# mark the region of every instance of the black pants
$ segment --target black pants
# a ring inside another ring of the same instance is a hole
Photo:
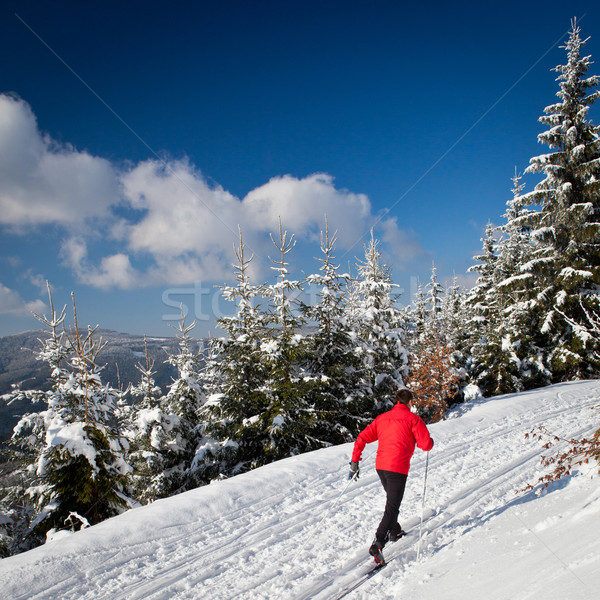
[[[386,503],[384,513],[376,533],[376,538],[381,542],[387,541],[389,532],[401,529],[397,522],[400,507],[404,493],[407,478],[406,474],[397,473],[378,469],[377,471],[386,494]]]

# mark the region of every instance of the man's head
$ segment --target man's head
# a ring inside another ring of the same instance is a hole
[[[405,388],[401,388],[395,392],[395,398],[396,402],[407,405],[409,405],[413,397],[413,395],[411,391]]]

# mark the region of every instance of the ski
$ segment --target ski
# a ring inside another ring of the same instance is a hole
[[[396,559],[400,554],[400,552],[387,561],[381,556],[383,563],[377,563],[366,573],[360,577],[357,581],[345,588],[339,595],[335,596],[332,600],[340,600],[342,599],[362,585],[371,578],[378,572],[389,564],[390,561]],[[399,540],[408,534],[403,530],[395,541]]]
[[[349,594],[367,581],[372,577],[379,571],[386,567],[388,563],[384,562],[383,564],[377,564],[357,581],[352,584],[346,588],[337,596],[332,600],[340,600],[345,597]]]

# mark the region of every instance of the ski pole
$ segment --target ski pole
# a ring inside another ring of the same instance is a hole
[[[329,508],[324,514],[320,520],[317,524],[313,529],[312,533],[307,537],[297,552],[298,554],[305,548],[308,543],[314,536],[317,531],[324,520],[332,510],[338,503],[347,490],[351,483],[358,480],[358,474],[355,474],[347,483]],[[372,456],[373,452],[364,459],[363,463]]]
[[[426,454],[426,465],[425,470],[423,490],[422,505],[421,518],[419,530],[419,537],[417,555],[417,560],[419,560],[420,556],[421,543],[422,533],[422,527],[424,518],[425,504],[426,486],[428,469],[429,455],[429,450]]]
[[[325,513],[317,524],[313,529],[312,533],[307,537],[297,552],[299,554],[313,537],[318,530],[320,526],[323,521],[331,511],[337,504],[346,491],[349,486],[356,478],[354,477],[350,479],[341,492],[330,507]]]

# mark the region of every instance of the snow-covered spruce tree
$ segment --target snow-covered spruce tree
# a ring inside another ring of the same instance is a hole
[[[205,437],[197,450],[197,459],[213,466],[209,469],[212,477],[236,475],[263,462],[262,442],[264,437],[259,424],[262,414],[269,408],[265,388],[269,373],[261,349],[267,334],[268,318],[256,300],[262,293],[262,286],[252,285],[248,271],[254,255],[248,256],[240,228],[239,246],[233,245],[237,263],[233,265],[235,271],[237,286],[222,286],[222,294],[225,299],[236,304],[235,315],[218,318],[217,325],[227,333],[225,337],[211,339],[214,356],[211,378],[214,383],[214,388],[202,411],[202,420],[207,423]]]
[[[422,283],[419,281],[414,301],[410,311],[410,319],[412,326],[412,330],[410,331],[411,345],[415,345],[420,340],[424,338],[426,334],[427,320],[427,305],[424,291]]]
[[[498,259],[496,267],[499,271],[499,278],[501,282],[501,286],[510,290],[516,290],[515,299],[525,294],[521,290],[525,288],[527,283],[531,281],[533,275],[526,271],[522,271],[522,267],[530,262],[532,256],[533,244],[531,234],[528,228],[528,223],[533,216],[532,210],[523,205],[522,201],[525,184],[521,183],[522,175],[515,170],[515,174],[511,179],[513,183],[511,190],[512,196],[506,203],[507,207],[503,216],[507,222],[496,229],[503,235],[498,244]]]
[[[444,291],[443,287],[437,280],[437,269],[433,263],[432,268],[430,281],[426,287],[428,293],[426,299],[426,305],[427,317],[425,331],[424,333],[425,337],[434,339],[439,343],[445,343],[445,339],[446,335],[445,328],[443,321],[442,306],[442,300],[444,296]]]
[[[273,261],[277,279],[273,285],[251,286],[248,275],[248,266],[253,257],[247,258],[240,232],[240,246],[235,250],[238,261],[236,268],[237,287],[224,288],[224,297],[237,303],[236,316],[219,319],[218,325],[227,332],[227,337],[219,342],[217,368],[222,392],[212,395],[205,407],[208,424],[203,450],[207,459],[212,457],[215,470],[222,475],[236,474],[279,459],[325,445],[326,441],[319,438],[319,411],[309,404],[309,393],[317,383],[306,368],[307,360],[306,341],[299,331],[303,320],[292,311],[292,294],[301,289],[300,282],[288,279],[287,256],[294,247],[294,240],[282,227],[280,222],[279,239],[271,238],[280,256]],[[270,302],[270,312],[263,312],[253,300],[259,295]]]
[[[518,315],[518,289],[525,286],[531,275],[521,274],[520,267],[528,250],[528,240],[522,224],[519,220],[520,210],[516,200],[522,190],[519,177],[514,177],[513,200],[508,201],[507,224],[500,227],[493,227],[489,223],[483,241],[483,253],[474,258],[482,262],[469,269],[481,273],[476,285],[467,297],[470,329],[470,355],[469,374],[472,382],[476,384],[487,394],[500,394],[522,389],[520,373],[521,362],[517,354],[518,348],[525,352],[528,347],[527,331],[522,322],[520,331],[515,319]]]
[[[200,417],[202,408],[206,401],[200,379],[200,352],[191,348],[198,343],[189,335],[196,325],[196,320],[186,326],[183,307],[180,321],[175,328],[179,342],[179,350],[177,354],[169,355],[168,362],[177,368],[178,375],[171,385],[167,393],[160,400],[161,417],[160,426],[160,440],[157,440],[164,470],[154,481],[153,492],[159,497],[165,497],[191,489],[206,482],[203,470],[195,460],[197,447],[203,436],[203,425]]]
[[[454,276],[452,285],[448,287],[442,301],[442,322],[444,326],[444,335],[445,343],[451,351],[453,356],[452,362],[458,367],[464,366],[465,362],[465,358],[461,351],[463,347],[467,334],[465,326],[466,313],[465,312],[465,293],[461,290],[456,276]]]
[[[29,505],[24,503],[25,493],[21,460],[11,452],[6,446],[0,453],[0,559],[31,548],[24,543],[29,526],[34,514],[33,508]]]
[[[265,286],[264,294],[270,301],[270,325],[267,331],[267,336],[261,345],[262,359],[268,370],[264,388],[268,408],[260,415],[259,423],[265,437],[262,443],[264,459],[270,461],[312,450],[327,445],[328,441],[320,436],[330,436],[324,431],[323,420],[327,415],[310,404],[312,390],[320,383],[307,369],[307,342],[301,331],[304,321],[303,315],[295,313],[292,307],[292,295],[302,290],[301,282],[289,279],[287,256],[295,246],[294,236],[288,237],[288,232],[283,230],[280,219],[279,239],[271,238],[278,254],[277,258],[271,259],[277,280],[275,284]]]
[[[456,284],[448,295],[437,279],[437,269],[434,264],[431,271],[430,281],[426,286],[427,294],[426,296],[420,283],[415,301],[410,311],[415,333],[411,342],[411,346],[415,351],[422,350],[426,347],[448,347],[451,354],[456,350],[456,344],[451,344],[450,339],[456,340],[460,337],[459,329],[465,325],[461,320],[462,305],[459,287]]]
[[[31,530],[31,524],[41,511],[38,487],[41,481],[36,474],[36,465],[45,448],[45,419],[47,412],[43,410],[23,415],[6,447],[6,464],[11,464],[13,469],[9,476],[4,478],[0,507],[5,525],[2,537],[2,554],[8,555],[27,550],[43,542],[43,532]],[[40,340],[41,347],[37,354],[36,358],[47,363],[50,370],[53,387],[56,389],[68,380],[68,372],[66,366],[70,353],[70,349],[64,328],[64,321],[66,317],[66,304],[58,316],[55,311],[49,285],[48,289],[51,311],[51,319],[38,317],[50,330],[50,335],[44,341]],[[22,390],[18,383],[9,395],[3,398],[9,405],[13,402],[26,399],[35,405],[41,405],[47,409],[49,393],[39,390]]]
[[[486,394],[492,395],[512,392],[537,384],[542,386],[546,382],[536,351],[536,341],[531,330],[531,322],[528,318],[529,305],[522,294],[530,286],[530,277],[521,273],[521,263],[532,249],[517,210],[512,210],[519,186],[517,179],[513,201],[509,201],[506,226],[494,227],[488,225],[483,243],[483,253],[474,259],[481,261],[469,270],[481,273],[475,286],[467,295],[466,303],[468,332],[466,353],[469,357],[466,364],[470,380]]]
[[[485,386],[488,375],[489,350],[492,346],[496,328],[498,324],[500,307],[498,303],[499,299],[496,288],[498,272],[497,267],[498,256],[497,251],[497,242],[494,237],[495,228],[489,223],[486,228],[485,236],[482,240],[483,246],[481,255],[475,255],[474,260],[481,261],[469,268],[469,272],[478,272],[479,276],[475,285],[466,296],[465,303],[467,318],[465,323],[468,334],[465,353],[468,357],[466,367],[471,381],[489,393]]]
[[[145,350],[145,361],[138,363],[136,367],[140,374],[140,382],[129,389],[134,402],[124,408],[123,434],[128,439],[129,445],[128,462],[133,467],[134,495],[139,502],[144,503],[154,500],[162,495],[163,472],[165,468],[164,455],[168,450],[167,442],[171,431],[178,420],[175,415],[165,414],[161,407],[162,390],[155,383],[154,361],[149,357],[146,336],[144,336]]]
[[[548,106],[539,120],[549,128],[538,136],[539,141],[549,146],[551,153],[533,157],[526,172],[543,174],[544,178],[532,191],[519,199],[522,204],[536,203],[541,209],[531,214],[528,223],[535,246],[531,260],[523,267],[534,276],[535,284],[531,301],[536,325],[545,338],[543,359],[554,381],[578,378],[597,377],[600,373],[600,215],[600,128],[587,118],[589,110],[600,94],[596,87],[599,81],[598,76],[586,77],[591,61],[589,56],[581,56],[581,50],[587,40],[581,40],[578,24],[574,20],[566,46],[567,64],[557,66],[560,102]]]
[[[495,274],[494,303],[498,308],[495,320],[496,324],[490,335],[487,352],[487,382],[485,386],[490,393],[501,394],[544,385],[549,382],[549,376],[540,359],[539,334],[532,326],[535,321],[530,314],[531,305],[529,301],[533,287],[533,276],[524,268],[532,260],[533,244],[527,225],[532,210],[522,205],[521,199],[524,186],[521,182],[521,175],[516,172],[513,178],[512,197],[507,203],[507,209],[504,215],[506,223],[496,229],[502,235],[497,246],[498,256],[495,266]]]
[[[126,443],[117,430],[114,415],[114,395],[110,387],[102,384],[97,359],[103,345],[101,340],[95,340],[95,329],[89,328],[84,336],[79,330],[74,298],[74,327],[68,335],[64,330],[65,309],[57,316],[49,289],[51,316],[37,318],[50,328],[50,335],[37,357],[51,367],[51,389],[34,399],[46,403],[46,410],[25,415],[16,426],[12,441],[31,457],[29,475],[35,478],[25,492],[34,500],[37,516],[31,525],[30,536],[39,540],[51,529],[78,528],[89,523],[93,524],[116,514],[132,504],[128,496],[131,468],[124,459]]]
[[[352,266],[349,261],[347,272],[348,277],[345,283],[345,296],[344,305],[345,315],[350,328],[350,334],[354,337],[356,337],[356,333],[354,325],[359,322],[359,315],[362,314],[361,303],[361,293],[359,287],[358,277],[353,275],[352,270]]]
[[[321,263],[320,272],[307,276],[307,285],[317,287],[316,302],[309,306],[303,305],[303,312],[309,323],[315,326],[306,337],[307,351],[307,369],[316,384],[309,390],[307,401],[319,417],[314,427],[318,432],[318,437],[334,444],[351,441],[365,425],[364,411],[369,400],[361,392],[359,381],[361,373],[360,362],[355,352],[355,339],[351,332],[346,290],[350,278],[348,274],[338,274],[339,265],[334,264],[334,254],[337,232],[330,236],[327,220],[325,232],[321,231],[321,245],[322,257],[317,260]]]
[[[33,534],[30,526],[38,513],[37,502],[28,492],[30,488],[38,483],[34,466],[36,458],[43,448],[44,428],[43,416],[38,413],[30,413],[22,416],[22,421],[27,420],[27,435],[15,435],[5,444],[0,453],[0,546],[0,559],[30,549],[43,541],[43,536]],[[40,390],[21,390],[22,382],[13,385],[11,392],[1,398],[10,406],[13,402],[28,400],[34,403],[44,403],[45,393]]]
[[[400,310],[395,306],[396,299],[393,290],[396,285],[391,282],[390,269],[382,263],[378,243],[371,230],[371,240],[365,248],[365,259],[357,264],[359,277],[357,284],[360,295],[355,311],[355,322],[352,324],[357,336],[357,351],[361,358],[363,374],[362,392],[370,397],[372,402],[365,416],[377,414],[389,406],[395,390],[403,385],[408,366],[408,352],[405,346],[405,323],[402,319]]]
[[[453,373],[458,377],[458,386],[461,391],[469,382],[469,376],[466,368],[469,360],[468,347],[469,332],[466,325],[467,321],[466,298],[468,293],[460,288],[456,275],[448,288],[444,296],[442,306],[442,322],[444,326],[444,333],[445,347],[450,351],[450,364],[453,369]],[[461,392],[454,400],[459,400]]]

